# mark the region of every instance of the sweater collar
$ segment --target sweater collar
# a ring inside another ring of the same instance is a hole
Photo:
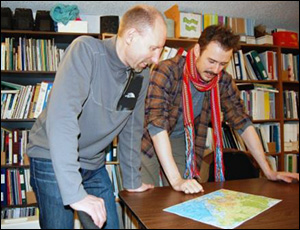
[[[105,45],[109,63],[113,71],[115,71],[117,74],[117,78],[121,80],[121,81],[125,81],[127,79],[123,77],[125,73],[131,70],[131,68],[123,63],[118,56],[116,49],[116,46],[117,36],[113,36],[112,38],[103,40],[104,44]]]

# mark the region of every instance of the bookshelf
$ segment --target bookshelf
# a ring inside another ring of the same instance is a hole
[[[275,119],[259,120],[254,120],[253,124],[278,123],[280,127],[280,137],[281,151],[278,153],[268,153],[268,155],[278,156],[279,160],[278,169],[283,171],[285,167],[285,159],[287,154],[299,155],[299,150],[288,151],[284,151],[284,132],[285,124],[290,122],[299,124],[299,118],[284,118],[284,101],[283,92],[286,90],[291,90],[299,92],[299,81],[288,81],[284,76],[281,64],[282,60],[281,53],[291,53],[295,55],[299,55],[299,48],[282,47],[271,45],[257,45],[241,44],[241,48],[244,53],[253,50],[257,50],[258,54],[265,51],[271,51],[276,52],[278,73],[278,80],[236,80],[236,83],[257,83],[270,85],[279,90],[275,97],[276,105],[276,114]],[[16,42],[19,37],[42,39],[54,39],[58,47],[65,49],[71,42],[71,41],[82,34],[48,32],[26,31],[15,31],[1,30],[1,41],[7,37],[14,37]],[[23,85],[36,84],[42,81],[53,81],[56,71],[23,71],[1,70],[1,76],[2,80]],[[30,129],[36,119],[1,119],[1,126],[7,129]],[[190,39],[168,38],[166,42],[166,46],[178,48],[181,47],[187,50],[193,47],[197,41],[197,39]],[[8,169],[29,168],[29,165],[1,165],[1,169],[3,168]],[[112,37],[112,34],[85,34],[102,39],[106,39]],[[12,208],[16,206],[28,206],[26,205],[1,206],[3,208]],[[107,165],[117,165],[120,163],[116,161],[117,162],[108,162]],[[225,149],[225,151],[235,151],[232,149]]]
[[[284,148],[285,144],[285,134],[288,130],[285,130],[285,123],[290,122],[299,123],[299,118],[285,118],[284,113],[284,91],[287,90],[294,91],[299,93],[299,81],[292,81],[287,78],[288,73],[283,68],[283,63],[284,61],[282,55],[283,53],[287,54],[290,53],[293,55],[299,55],[299,48],[282,47],[274,45],[265,45],[245,44],[241,44],[241,49],[244,54],[252,50],[256,50],[259,54],[268,51],[276,52],[275,53],[276,58],[277,76],[278,79],[266,80],[235,80],[236,83],[264,84],[269,85],[278,90],[278,93],[275,94],[275,119],[253,120],[253,124],[262,124],[275,123],[279,124],[280,134],[280,144],[281,148],[279,152],[275,153],[268,153],[265,155],[278,156],[278,170],[282,171],[287,170],[286,166],[286,155],[289,154],[299,155],[299,150],[287,151],[286,152]],[[298,147],[299,145],[299,135],[298,137]],[[299,104],[294,107],[298,108]],[[296,105],[297,101],[294,102]]]
[[[1,49],[1,81],[27,86],[31,85],[34,86],[43,82],[53,82],[55,77],[56,70],[48,68],[38,70],[37,65],[37,61],[45,54],[37,53],[39,52],[35,42],[41,39],[53,42],[58,49],[65,50],[72,41],[79,36],[84,35],[88,35],[99,39],[99,34],[60,33],[54,32],[32,31],[6,30],[1,30],[1,44],[5,43],[7,38],[10,38],[10,43],[9,51],[4,56]],[[15,174],[15,178],[19,178],[19,173],[24,170],[28,172],[27,178],[28,177],[30,168],[28,158],[20,163],[19,161],[13,162],[7,160],[7,159],[13,150],[3,149],[5,144],[2,141],[1,145],[1,209],[10,211],[16,208],[25,208],[32,207],[36,208],[37,204],[33,191],[30,190],[29,181],[26,177],[26,196],[22,195],[23,202],[19,202],[21,192],[17,188],[19,182],[22,186],[22,179],[16,179],[12,182],[17,184],[11,187],[13,191],[13,202],[8,202],[7,197],[2,203],[2,196],[9,186],[7,183],[12,184],[11,176]],[[1,113],[1,135],[2,133],[2,128],[9,131],[18,130],[30,130],[36,119],[31,117],[21,116],[19,118],[13,117],[3,119]],[[22,68],[11,68],[12,66],[18,66],[17,58],[11,53],[19,53],[18,48],[21,44],[26,48],[22,51],[28,54],[27,67],[24,71],[24,63],[22,63]],[[2,57],[9,55],[14,64],[10,66],[10,68],[2,67],[9,59],[2,60]],[[26,158],[25,145],[20,158]],[[28,103],[32,103],[33,95],[32,98],[28,97]],[[17,218],[13,213],[9,217]],[[36,68],[29,68],[28,65],[34,66]],[[27,136],[22,142],[27,142]],[[47,50],[46,55],[52,51]],[[9,181],[8,180],[8,175],[11,174]],[[1,87],[1,96],[3,91]],[[50,60],[49,56],[46,57]]]
[[[291,151],[285,149],[285,144],[287,133],[289,133],[290,129],[286,127],[286,123],[287,124],[291,122],[295,125],[298,125],[297,131],[299,128],[299,111],[297,118],[286,118],[285,113],[284,91],[291,91],[298,92],[298,101],[295,101],[294,104],[298,103],[296,106],[298,112],[299,110],[299,81],[290,81],[286,79],[287,73],[283,68],[283,64],[278,66],[281,75],[279,77],[279,87],[280,95],[279,96],[280,114],[279,114],[281,133],[281,141],[282,151],[280,156],[281,160],[280,168],[283,170],[287,170],[287,164],[289,163],[287,157],[288,155],[292,155],[298,157],[298,163],[299,161],[299,131],[298,132],[298,138],[297,149],[293,148],[293,150]],[[282,54],[286,54],[299,55],[299,48],[282,47],[278,47],[278,59],[280,64],[284,62]],[[298,60],[298,72],[299,70],[299,58]]]
[[[273,45],[265,45],[249,44],[241,43],[241,49],[244,54],[253,50],[256,50],[259,54],[268,51],[274,52],[276,57],[277,79],[267,80],[235,80],[236,84],[237,83],[264,84],[269,85],[278,90],[278,93],[275,94],[275,118],[267,119],[261,119],[251,120],[255,124],[265,124],[274,123],[279,124],[280,134],[280,152],[270,152],[265,154],[268,156],[274,156],[278,157],[278,170],[285,170],[285,155],[290,154],[299,155],[299,150],[287,151],[284,150],[284,137],[285,129],[284,124],[291,122],[299,124],[299,118],[284,118],[284,99],[283,94],[285,90],[291,90],[299,93],[299,81],[291,81],[285,78],[287,72],[283,70],[282,63],[282,53],[290,53],[294,55],[299,55],[299,48],[284,47]],[[179,48],[181,47],[187,50],[193,47],[197,43],[198,39],[167,38],[165,45],[169,47],[175,48]],[[114,35],[105,33],[101,35],[102,39],[110,38]],[[230,149],[225,149],[224,151],[234,151],[236,150]],[[247,155],[250,153],[246,151]]]
[[[284,147],[285,145],[285,135],[288,130],[286,130],[285,123],[291,122],[299,124],[299,118],[285,118],[284,113],[284,91],[294,91],[299,93],[299,81],[293,81],[286,79],[287,73],[283,68],[283,62],[282,53],[290,53],[294,55],[299,55],[299,48],[282,47],[274,45],[267,45],[245,44],[241,43],[241,49],[244,54],[252,50],[256,50],[259,54],[268,51],[274,51],[277,59],[276,68],[277,66],[277,75],[278,79],[266,80],[235,80],[236,84],[237,83],[264,84],[269,85],[278,90],[278,93],[275,93],[275,118],[265,119],[260,119],[252,120],[254,125],[261,125],[273,123],[279,124],[280,134],[280,151],[274,152],[266,153],[267,156],[278,156],[278,170],[283,171],[287,170],[286,165],[286,155],[291,154],[295,155],[299,157],[299,136],[295,138],[298,140],[298,150],[289,151],[285,151]],[[294,101],[295,105],[297,111],[300,104],[296,105],[297,101]],[[224,150],[227,151],[233,151],[231,150]]]

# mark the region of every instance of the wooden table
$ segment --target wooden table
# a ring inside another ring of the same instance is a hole
[[[283,182],[272,182],[263,178],[258,179],[253,179],[229,181],[222,183],[214,183],[216,182],[202,184],[206,192],[193,195],[185,195],[184,193],[175,191],[169,187],[163,187],[157,188],[141,193],[130,193],[126,191],[120,192],[119,196],[121,200],[137,220],[141,228],[158,229],[184,229],[191,229],[214,228],[215,227],[170,213],[163,211],[166,208],[203,195],[218,190],[222,188],[256,195],[260,195],[268,197],[282,200],[281,202],[241,225],[237,228],[264,229],[270,228],[293,229],[299,229],[299,183],[287,184]]]

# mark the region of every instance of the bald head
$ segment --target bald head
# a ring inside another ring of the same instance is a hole
[[[145,5],[136,5],[128,10],[123,16],[120,23],[118,34],[119,37],[122,37],[126,31],[127,30],[133,28],[135,28],[138,32],[142,33],[146,31],[147,30],[151,29],[155,26],[156,20],[159,20],[160,22],[165,24],[165,22],[163,18],[163,15],[155,8],[151,6]]]
[[[130,66],[132,68],[137,72],[139,72],[145,68],[153,63],[158,63],[159,57],[165,43],[167,30],[162,14],[158,10],[151,6],[143,5],[137,5],[128,10],[124,15],[121,20],[117,38],[116,49],[118,55],[120,59],[126,66]]]

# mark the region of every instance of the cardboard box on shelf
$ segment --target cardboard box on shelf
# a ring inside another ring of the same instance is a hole
[[[64,24],[60,22],[57,24],[58,28],[58,32],[81,33],[88,33],[88,22],[86,21],[69,21],[67,25],[64,25]]]
[[[181,37],[186,38],[199,38],[201,34],[201,26],[202,22],[200,14],[192,13],[180,12],[177,4],[171,7],[171,8],[164,12],[167,18],[171,19],[175,21],[175,37],[177,38]]]

